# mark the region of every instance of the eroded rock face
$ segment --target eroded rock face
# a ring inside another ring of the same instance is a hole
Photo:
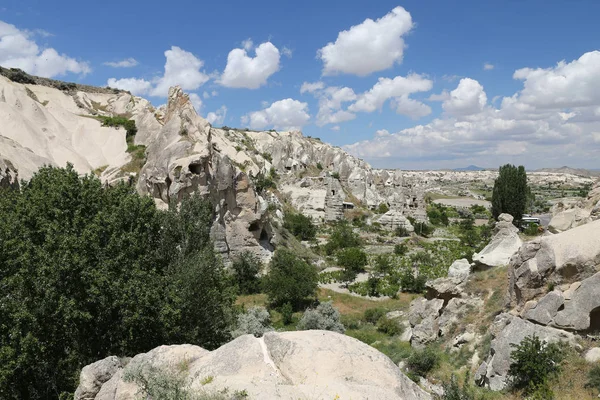
[[[518,234],[518,229],[512,224],[513,218],[510,214],[500,214],[493,233],[495,233],[490,242],[482,251],[473,255],[473,260],[476,265],[488,267],[494,267],[508,265],[511,258],[519,249],[523,243]]]
[[[16,169],[10,161],[0,158],[0,188],[18,188],[19,184],[18,173]]]
[[[227,389],[230,393],[245,390],[251,399],[275,399],[306,398],[317,399],[348,398],[407,399],[423,400],[432,397],[405,376],[391,360],[375,349],[355,339],[329,331],[303,331],[299,332],[268,333],[262,338],[256,338],[251,335],[242,336],[216,350],[209,352],[196,346],[185,345],[162,347],[134,357],[128,365],[120,368],[102,385],[96,396],[89,399],[98,400],[132,400],[137,397],[139,388],[133,383],[124,381],[123,376],[153,370],[175,374],[180,370],[185,386],[193,393],[214,393]],[[75,400],[82,400],[86,397],[76,397]]]
[[[578,207],[576,207],[560,212],[553,216],[547,228],[553,233],[559,233],[585,224],[591,221],[591,210],[582,209]]]
[[[388,230],[393,231],[399,228],[406,230],[406,232],[410,233],[414,232],[414,228],[408,219],[403,215],[401,211],[397,210],[389,210],[376,221],[381,224],[382,228]]]
[[[512,315],[506,313],[498,315],[489,330],[493,337],[491,344],[490,356],[481,364],[475,376],[476,381],[481,385],[484,385],[492,390],[496,391],[504,389],[507,385],[507,375],[511,362],[510,353],[514,350],[511,344],[519,344],[525,337],[535,335],[548,343],[564,341],[572,345],[576,345],[575,338],[573,334],[560,330],[535,324]]]
[[[471,265],[467,259],[460,259],[454,261],[450,267],[448,271],[448,277],[455,277],[462,280],[466,280],[471,272]]]
[[[541,237],[524,244],[509,265],[509,295],[512,304],[521,307],[528,301],[546,293],[549,284],[556,286],[581,281],[595,274],[600,263],[600,221],[595,221],[555,235]]]

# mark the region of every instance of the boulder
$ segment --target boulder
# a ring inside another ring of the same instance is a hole
[[[414,232],[414,228],[408,219],[404,216],[402,212],[398,210],[389,210],[378,219],[377,222],[380,223],[382,228],[388,230],[393,231],[398,228],[405,229],[408,233]]]
[[[448,277],[454,278],[455,277],[464,281],[470,275],[471,271],[471,266],[468,260],[463,258],[464,259],[455,260],[449,268],[448,273]]]
[[[511,345],[519,344],[525,337],[535,335],[539,337],[540,339],[550,343],[563,341],[575,346],[576,342],[573,334],[560,330],[535,324],[512,315],[504,313],[497,316],[489,331],[493,335],[493,339],[491,343],[490,354],[478,369],[475,378],[480,385],[484,385],[492,390],[497,391],[504,389],[507,385],[507,375],[511,362],[510,354],[514,349]]]
[[[127,375],[158,373],[174,376],[181,375],[181,382],[191,394],[212,394],[226,390],[230,393],[245,391],[250,399],[279,399],[300,398],[323,399],[340,398],[362,398],[430,400],[431,396],[404,375],[390,359],[375,349],[351,337],[327,331],[303,331],[299,332],[266,333],[261,339],[250,335],[244,335],[211,352],[193,346],[177,350],[177,346],[169,346],[168,351],[154,351],[134,357],[128,365],[114,373],[111,379],[104,383],[94,400],[135,400],[140,393],[135,382],[125,382],[123,378]]]
[[[480,252],[473,255],[473,260],[476,266],[494,267],[508,265],[511,258],[519,249],[523,243],[518,234],[518,229],[512,223],[513,217],[508,214],[501,214],[494,228],[494,235],[486,247]]]
[[[442,299],[447,303],[450,299],[462,296],[464,289],[464,280],[459,277],[442,277],[431,281],[427,281],[425,285],[426,289],[426,299]]]
[[[549,284],[557,286],[581,281],[595,274],[600,263],[600,221],[595,221],[558,234],[534,239],[534,240],[523,245],[509,265],[509,296],[512,304],[522,307],[526,302],[544,294]]]
[[[584,357],[587,362],[592,363],[597,363],[600,359],[600,348],[596,347],[590,349],[585,353]]]
[[[560,212],[553,216],[548,226],[549,231],[553,233],[559,233],[576,227],[591,222],[591,210],[582,209],[578,207],[576,207]]]
[[[104,384],[112,378],[123,366],[123,365],[117,356],[111,356],[93,363],[84,367],[81,372],[80,375],[79,385],[74,395],[74,400],[92,400],[96,398],[96,396]]]
[[[539,302],[525,312],[523,316],[526,319],[539,324],[548,325],[554,318],[557,315],[558,311],[563,305],[565,301],[560,291],[552,291],[541,299]]]

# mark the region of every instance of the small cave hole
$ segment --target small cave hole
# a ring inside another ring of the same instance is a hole
[[[202,171],[202,166],[199,164],[189,164],[188,168],[191,173],[193,174],[200,175]]]
[[[595,307],[590,313],[590,320],[589,331],[592,332],[596,333],[600,333],[600,307]]]

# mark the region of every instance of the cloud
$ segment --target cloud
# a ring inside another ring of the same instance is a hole
[[[200,113],[203,103],[202,100],[198,94],[194,93],[189,93],[189,97],[191,102],[195,109],[197,113]]]
[[[254,45],[254,44],[251,38],[245,39],[247,40],[242,41],[242,47],[245,49],[243,50],[249,51],[253,49]]]
[[[484,63],[483,69],[487,71],[488,70],[492,70],[496,67],[493,64],[489,63]]]
[[[262,110],[249,113],[243,116],[241,120],[243,124],[247,124],[251,129],[263,129],[271,126],[276,129],[285,130],[298,130],[310,120],[310,116],[308,112],[308,104],[289,98],[273,102],[269,107]]]
[[[173,45],[170,49],[164,52],[166,60],[164,70],[164,74],[160,77],[156,77],[150,81],[142,78],[123,78],[121,79],[111,78],[107,81],[108,86],[115,87],[121,89],[128,90],[137,95],[142,95],[147,94],[151,96],[162,97],[166,97],[170,87],[180,85],[183,90],[190,91],[197,89],[209,80],[209,76],[200,69],[204,66],[204,62],[191,53]]]
[[[250,50],[238,48],[231,50],[228,56],[226,67],[218,82],[225,87],[238,88],[256,89],[266,84],[269,77],[279,70],[280,52],[271,42],[264,42],[255,49],[256,56],[253,58],[246,53]]]
[[[214,90],[212,92],[204,91],[203,94],[203,98],[206,99],[213,97],[216,97],[218,94],[218,92]]]
[[[410,14],[403,7],[396,7],[389,13],[375,21],[368,19],[361,23],[339,33],[335,43],[329,43],[317,52],[317,57],[323,61],[323,75],[335,75],[341,73],[365,76],[374,72],[384,70],[402,62],[405,44],[402,36],[409,32],[414,25]]]
[[[596,166],[600,149],[600,52],[590,52],[569,63],[562,61],[553,67],[544,69],[523,68],[514,72],[514,78],[523,81],[523,87],[511,96],[502,98],[499,106],[487,103],[487,96],[481,84],[474,79],[462,78],[454,90],[437,95],[445,112],[442,116],[425,125],[419,125],[392,133],[385,131],[376,132],[373,138],[345,146],[346,150],[354,154],[381,163],[406,163],[426,168],[434,159],[437,167],[441,161],[460,165],[472,163],[494,166],[505,162],[522,163],[529,167],[570,164]]]
[[[415,118],[429,108],[416,100],[408,99],[408,95],[412,93],[430,91],[434,83],[422,75],[416,74],[411,74],[406,77],[398,76],[392,79],[388,78],[379,78],[378,82],[369,90],[358,96],[357,101],[348,107],[348,110],[354,112],[372,112],[382,108],[383,104],[389,99],[396,98],[396,105],[401,107],[396,107],[396,111],[401,114],[405,114]]]
[[[292,58],[293,52],[290,48],[284,46],[281,51],[281,53],[285,56],[289,58]]]
[[[357,97],[353,90],[348,87],[329,87],[323,90],[315,92],[316,96],[319,100],[319,109],[316,122],[317,126],[322,126],[328,124],[336,124],[347,121],[352,120],[357,117],[354,113],[341,109],[343,103],[354,101]]]
[[[338,125],[336,125],[330,128],[332,129],[330,130],[335,131],[340,131],[340,126]]]
[[[213,125],[223,125],[225,118],[227,114],[227,107],[224,105],[214,112],[209,112],[207,115],[206,120]]]
[[[152,88],[152,83],[143,79],[129,78],[116,79],[114,78],[109,78],[106,85],[113,88],[117,88],[129,91],[133,94],[138,96],[147,95]]]
[[[319,81],[317,82],[312,82],[314,83],[307,82],[303,82],[302,87],[301,85],[300,93],[303,94],[307,92],[310,93],[323,89],[325,86],[324,82]]]
[[[103,63],[104,65],[116,68],[127,68],[136,66],[139,64],[138,61],[133,58],[129,58],[115,62],[105,62]]]
[[[401,115],[405,115],[410,117],[416,119],[429,115],[432,111],[431,107],[423,103],[413,99],[409,98],[408,95],[402,95],[402,96],[394,98],[391,103],[393,109],[395,109],[396,113]]]
[[[40,48],[32,38],[36,34],[43,36],[45,31],[39,30],[32,32],[18,29],[16,26],[0,21],[0,65],[11,68],[19,68],[31,74],[49,78],[64,75],[67,73],[72,73],[85,75],[91,72],[91,68],[87,62],[79,61],[64,54],[60,54],[53,48]]]

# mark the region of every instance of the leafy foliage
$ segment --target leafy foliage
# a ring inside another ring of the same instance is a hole
[[[236,328],[231,332],[231,336],[234,338],[247,334],[251,334],[257,337],[262,337],[266,332],[274,330],[270,323],[270,313],[263,307],[252,307],[246,312],[238,315],[237,318]]]
[[[600,365],[594,365],[596,366],[592,367],[588,373],[587,377],[587,381],[585,385],[586,388],[591,388],[595,389],[600,392]]]
[[[257,275],[260,273],[262,266],[260,260],[255,255],[248,251],[245,251],[233,261],[232,265],[233,277],[238,289],[238,293],[243,294],[252,294],[260,292],[260,277]]]
[[[134,120],[129,119],[124,117],[118,117],[98,116],[97,118],[102,122],[102,126],[117,127],[121,127],[125,128],[126,132],[126,137],[129,138],[135,136],[137,132],[137,128]]]
[[[517,225],[521,219],[526,207],[529,190],[527,183],[527,177],[525,169],[523,166],[516,167],[510,164],[499,167],[499,176],[495,181],[492,196],[492,215],[496,220],[501,213],[507,213],[513,216]]]
[[[291,213],[287,213],[284,218],[284,228],[288,229],[294,236],[301,240],[311,240],[315,239],[317,230],[316,226],[313,224],[312,219],[308,217],[301,214]]]
[[[380,203],[377,209],[377,213],[382,214],[384,214],[389,211],[389,206],[385,203]]]
[[[309,298],[314,298],[317,289],[318,275],[316,269],[307,263],[289,250],[282,248],[278,248],[275,252],[270,264],[270,271],[264,278],[264,289],[271,303],[275,305],[282,305],[288,302],[297,309]]]
[[[384,316],[378,320],[377,325],[377,330],[386,334],[390,336],[394,336],[399,334],[403,331],[401,327],[396,320],[388,318]]]
[[[209,230],[212,223],[212,207],[200,198],[191,198],[181,203],[181,211],[159,212],[150,198],[137,195],[131,187],[124,184],[106,188],[92,175],[82,177],[69,165],[65,168],[42,167],[19,191],[0,190],[0,286],[3,292],[0,303],[0,397],[7,399],[31,399],[54,398],[73,391],[77,383],[78,371],[85,365],[112,354],[136,354],[168,342],[195,343],[207,348],[215,348],[228,339],[228,325],[233,298],[222,266],[209,239]]]
[[[429,237],[435,231],[435,227],[424,222],[416,221],[413,217],[409,216],[408,217],[409,221],[410,221],[414,228],[414,233],[420,236],[427,237]]]
[[[334,253],[336,250],[341,249],[355,247],[360,247],[362,244],[360,239],[358,235],[354,232],[352,228],[348,223],[344,222],[339,222],[334,228],[333,232],[330,236],[325,248],[326,253],[330,255]]]
[[[344,325],[340,321],[340,314],[333,306],[331,302],[325,302],[320,304],[314,309],[307,309],[298,324],[298,329],[303,330],[327,330],[342,333],[345,331]]]
[[[409,370],[413,373],[424,377],[439,364],[440,360],[440,356],[436,350],[431,346],[420,350],[416,350],[408,357],[406,365]]]
[[[438,226],[449,226],[449,220],[448,216],[446,212],[446,207],[440,204],[433,203],[427,207],[427,216],[431,224]]]
[[[524,389],[528,392],[540,391],[547,383],[549,379],[559,374],[561,368],[560,364],[564,357],[563,351],[559,345],[555,343],[547,343],[534,334],[534,335],[526,337],[517,345],[511,344],[514,349],[511,353],[512,362],[509,369],[508,374],[513,386],[518,389]]]
[[[344,268],[343,275],[343,280],[348,282],[353,281],[358,273],[364,271],[364,268],[367,263],[367,257],[366,253],[359,248],[353,247],[351,248],[341,249],[337,254],[337,260],[338,264]]]
[[[292,306],[289,302],[284,304],[280,307],[280,312],[282,316],[282,321],[284,325],[288,325],[292,323],[293,321],[293,308]]]
[[[370,308],[366,310],[365,309],[364,316],[363,315],[364,320],[372,324],[377,324],[377,323],[380,319],[386,315],[386,310],[382,308],[376,308]]]

